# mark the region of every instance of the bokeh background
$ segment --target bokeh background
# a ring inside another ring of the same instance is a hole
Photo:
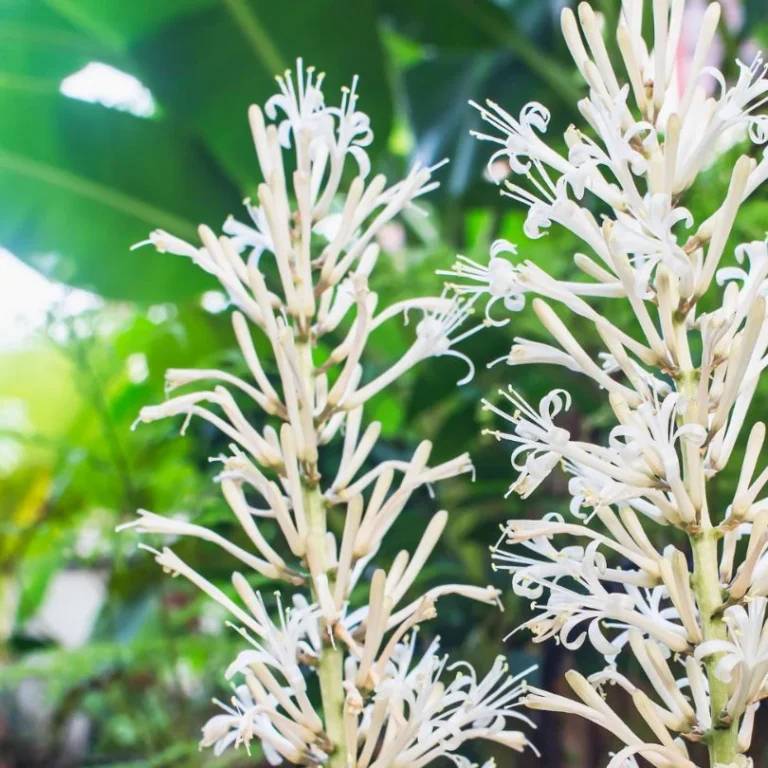
[[[245,110],[274,92],[274,76],[300,56],[326,73],[327,98],[359,73],[362,109],[370,114],[376,134],[373,167],[396,179],[415,161],[452,160],[439,174],[441,189],[424,201],[430,217],[411,216],[386,228],[377,286],[383,302],[441,290],[435,269],[450,267],[456,252],[484,260],[494,237],[502,236],[520,243],[520,253],[559,275],[568,275],[578,244],[558,230],[535,242],[522,236],[524,212],[503,201],[484,175],[485,149],[467,135],[479,123],[467,100],[493,98],[514,113],[534,98],[551,108],[553,141],[578,114],[574,103],[582,88],[559,35],[561,0],[0,0],[0,246],[0,395],[0,767],[260,765],[262,758],[239,751],[218,759],[197,752],[200,725],[212,713],[211,696],[227,697],[223,671],[238,649],[237,635],[223,628],[223,616],[188,585],[165,578],[131,533],[114,534],[138,507],[183,516],[234,536],[231,519],[211,479],[222,439],[200,422],[179,438],[176,423],[130,428],[141,405],[162,399],[165,367],[241,367],[233,346],[224,294],[187,260],[130,247],[157,226],[194,240],[198,221],[217,227],[259,183]],[[459,578],[507,588],[509,577],[491,570],[488,549],[506,518],[567,510],[567,478],[557,475],[527,502],[502,498],[511,478],[508,449],[480,436],[485,421],[478,401],[509,381],[535,401],[556,384],[578,393],[567,423],[571,431],[597,439],[613,423],[601,393],[566,371],[484,365],[506,354],[514,336],[541,336],[528,310],[509,325],[474,337],[469,351],[479,368],[475,381],[457,390],[460,364],[447,358],[423,365],[375,400],[366,415],[384,422],[379,456],[409,455],[419,439],[434,439],[436,460],[470,449],[477,465],[477,480],[456,479],[415,500],[388,541],[384,561],[415,539],[438,504],[452,513],[443,543],[421,575],[420,588]],[[507,593],[504,612],[445,598],[423,636],[441,635],[445,648],[485,669],[496,654],[505,653],[513,669],[539,663],[531,682],[559,688],[563,669],[597,670],[601,660],[585,648],[574,655],[557,646],[534,647],[524,633],[504,637],[530,614],[528,604]],[[542,765],[585,767],[602,763],[613,742],[583,722],[544,716],[533,739],[544,754]],[[728,2],[717,57],[732,78],[737,54],[750,56],[768,32],[766,1]],[[232,562],[203,543],[185,542],[181,554],[214,582],[226,586]],[[765,238],[768,200],[763,192],[746,204],[733,242]],[[727,186],[732,154],[709,169],[694,214],[711,212]],[[412,330],[392,324],[370,351],[370,364],[383,365],[407,345]],[[691,51],[703,3],[690,0],[680,66]],[[611,27],[621,4],[616,0],[594,0]],[[599,350],[588,326],[573,321],[587,347]],[[735,479],[731,468],[715,491],[724,500]],[[502,755],[503,765],[534,765],[534,758]],[[754,398],[757,413],[768,406],[768,384]]]

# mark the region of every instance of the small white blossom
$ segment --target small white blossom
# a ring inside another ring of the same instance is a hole
[[[485,267],[467,257],[459,255],[452,270],[440,270],[438,274],[455,277],[461,280],[467,279],[473,281],[471,284],[459,284],[455,286],[459,293],[474,295],[488,293],[491,299],[486,306],[486,318],[490,325],[505,325],[509,320],[495,321],[491,319],[491,309],[496,302],[502,301],[505,308],[513,313],[520,310],[525,306],[524,289],[519,285],[518,273],[514,265],[506,259],[497,255],[502,252],[516,254],[517,250],[513,244],[501,240],[495,242],[492,248],[489,263]]]
[[[503,657],[498,657],[484,678],[478,678],[473,667],[463,662],[448,665],[447,658],[438,656],[438,643],[434,643],[412,668],[413,643],[399,647],[393,659],[393,675],[379,684],[374,691],[373,709],[382,705],[397,713],[400,721],[397,731],[385,732],[374,766],[382,767],[393,764],[424,765],[441,756],[449,757],[460,768],[467,760],[454,752],[468,739],[486,739],[520,751],[530,743],[520,731],[509,729],[509,724],[517,720],[530,725],[530,720],[518,711],[518,700],[523,689],[519,682],[522,676],[509,677],[507,664]],[[453,677],[447,684],[442,678],[453,673]],[[365,746],[370,743],[372,736],[369,732]]]
[[[563,390],[554,390],[542,399],[537,412],[523,400],[517,392],[510,387],[508,391],[500,390],[500,394],[514,406],[515,410],[511,413],[499,409],[487,401],[483,401],[484,408],[498,414],[513,425],[514,433],[487,432],[498,439],[508,440],[517,444],[511,458],[512,465],[521,475],[510,488],[508,493],[517,492],[524,498],[530,495],[551,472],[561,459],[570,439],[570,433],[565,429],[555,426],[553,419],[571,406],[570,394]],[[520,457],[524,457],[524,461],[520,464]]]
[[[764,696],[766,692],[764,686],[768,672],[768,631],[765,620],[767,598],[759,597],[752,599],[746,611],[740,604],[725,609],[725,620],[728,630],[728,640],[710,640],[700,645],[696,650],[696,659],[703,659],[713,655],[717,656],[715,674],[719,680],[730,684],[730,696],[727,707],[729,714],[736,717],[742,714],[746,707]]]

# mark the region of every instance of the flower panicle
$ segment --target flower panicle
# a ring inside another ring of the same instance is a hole
[[[364,423],[363,412],[369,401],[425,360],[453,356],[466,368],[459,383],[470,381],[475,369],[462,344],[488,323],[472,320],[477,297],[449,289],[436,296],[406,298],[383,308],[374,287],[384,228],[439,184],[434,175],[442,164],[416,165],[396,184],[373,172],[368,150],[374,138],[368,116],[360,109],[358,79],[342,92],[340,105],[328,106],[323,75],[297,61],[297,70],[277,77],[278,92],[262,107],[252,106],[248,116],[263,183],[245,204],[246,217],[227,219],[220,235],[205,225],[198,228],[199,243],[192,244],[159,229],[143,245],[186,258],[219,280],[231,303],[233,332],[243,363],[239,375],[222,369],[170,369],[166,376],[166,401],[142,408],[136,424],[182,417],[182,435],[195,417],[209,423],[226,441],[230,450],[212,459],[222,465],[215,479],[231,516],[228,523],[208,526],[180,512],[163,515],[144,510],[122,527],[163,539],[168,546],[185,536],[218,546],[239,565],[228,588],[213,582],[166,546],[151,551],[164,570],[188,581],[227,611],[244,647],[224,673],[233,683],[233,695],[204,726],[201,747],[213,747],[215,753],[259,743],[271,764],[283,763],[378,768],[394,764],[425,765],[446,754],[459,765],[471,765],[458,751],[468,739],[484,739],[520,751],[529,743],[515,723],[530,724],[517,710],[520,682],[499,659],[483,679],[468,665],[450,666],[434,644],[416,661],[417,628],[436,616],[437,600],[449,594],[497,606],[499,589],[459,583],[439,584],[419,595],[418,580],[449,519],[445,509],[432,515],[413,550],[402,550],[387,570],[374,566],[381,544],[421,487],[432,491],[441,480],[475,472],[467,453],[443,462],[430,461],[433,443],[423,440],[409,457],[379,458],[380,422]],[[366,348],[377,328],[400,320],[411,339],[401,356],[379,370],[367,364]],[[251,584],[276,581],[295,591],[290,601],[265,599]],[[325,477],[321,456],[334,440],[341,447],[337,471]],[[323,714],[313,701],[310,677],[318,675]],[[344,520],[340,530],[327,524],[330,508]]]
[[[755,714],[768,689],[766,600],[768,596],[768,470],[764,463],[765,424],[749,422],[761,373],[768,365],[768,238],[740,244],[729,254],[741,207],[768,178],[768,158],[751,154],[768,140],[764,110],[768,97],[768,69],[760,53],[750,62],[737,61],[737,77],[731,82],[713,65],[721,8],[711,2],[699,20],[697,37],[689,42],[694,18],[683,0],[625,0],[612,30],[587,1],[562,11],[562,34],[587,90],[577,107],[583,122],[565,131],[565,152],[549,143],[550,112],[536,101],[516,111],[495,103],[473,104],[484,125],[474,136],[490,149],[488,173],[504,197],[528,209],[523,233],[534,240],[559,226],[580,242],[569,277],[517,256],[517,246],[502,239],[492,246],[487,265],[461,257],[446,274],[460,295],[486,297],[486,313],[494,326],[510,322],[504,313],[532,309],[549,339],[516,338],[509,354],[494,363],[555,365],[596,384],[608,397],[610,426],[569,413],[570,399],[559,388],[532,405],[515,389],[484,403],[495,422],[486,432],[510,448],[514,477],[509,491],[526,498],[558,471],[567,476],[571,519],[553,513],[540,520],[512,520],[492,550],[494,569],[509,572],[514,593],[531,600],[534,616],[522,624],[540,642],[555,640],[573,651],[588,641],[606,660],[606,669],[588,679],[572,671],[567,676],[576,700],[531,688],[524,700],[529,707],[579,715],[614,733],[622,743],[609,766],[694,766],[685,744],[702,740],[708,746],[711,766],[747,766]],[[628,695],[647,729],[633,732],[604,699],[609,686]],[[738,462],[734,495],[715,504],[709,488],[720,472]],[[725,191],[716,196],[701,175],[713,164],[734,156]],[[632,655],[643,671],[642,686],[618,672],[623,656]]]

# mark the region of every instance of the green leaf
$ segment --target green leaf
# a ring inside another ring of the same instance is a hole
[[[62,78],[79,69],[90,61],[98,60],[124,67],[123,57],[109,46],[86,33],[39,0],[12,1],[0,0],[0,46],[4,52],[0,66],[0,86],[4,88],[18,88],[46,92],[56,92]]]
[[[537,0],[445,0],[438,15],[428,0],[382,0],[384,11],[391,16],[398,32],[436,48],[429,57],[406,69],[404,77],[406,99],[419,161],[430,163],[446,157],[452,158],[448,181],[443,184],[442,191],[454,198],[465,194],[479,179],[489,152],[469,136],[469,131],[482,125],[477,113],[466,105],[470,99],[482,104],[487,98],[497,102],[515,116],[528,101],[538,101],[553,107],[553,130],[558,133],[576,116],[575,99],[581,86],[560,35],[556,3]],[[481,197],[485,203],[490,199],[487,194]],[[557,104],[567,104],[566,108],[558,109]]]
[[[744,28],[749,30],[752,26],[765,23],[765,7],[764,0],[745,0],[744,5],[745,15],[744,24]]]
[[[3,114],[24,117],[2,121],[0,128],[0,184],[8,191],[0,221],[0,242],[29,263],[68,283],[94,290],[108,297],[146,301],[174,300],[213,284],[197,267],[180,258],[146,249],[130,252],[130,245],[144,239],[153,228],[164,228],[183,238],[196,239],[196,224],[203,220],[215,226],[238,204],[238,194],[196,141],[185,136],[180,129],[59,96],[13,90],[0,90],[0,104]]]
[[[382,0],[381,6],[383,13],[393,21],[401,33],[426,44],[440,46],[441,49],[452,48],[459,50],[471,50],[479,48],[495,48],[498,43],[497,38],[481,20],[490,18],[495,26],[509,27],[509,22],[504,11],[488,0],[444,0],[441,4],[440,13],[435,13],[434,3],[424,0]]]
[[[442,0],[439,13],[435,13],[435,6],[433,0],[382,0],[381,7],[384,15],[393,21],[400,33],[429,45],[439,46],[443,50],[469,51],[480,49],[495,49],[508,44],[522,32],[527,36],[546,36],[550,31],[556,16],[554,3],[543,0],[500,0],[496,3],[489,0]]]
[[[17,617],[17,622],[21,623],[30,618],[41,606],[51,579],[56,572],[62,565],[64,558],[59,547],[50,547],[48,552],[28,559],[18,568],[17,573],[22,587]]]
[[[495,130],[482,121],[477,111],[467,104],[470,100],[482,105],[487,99],[496,102],[515,117],[526,103],[536,101],[552,107],[548,136],[561,137],[573,115],[568,109],[558,109],[560,90],[570,89],[571,103],[579,92],[578,88],[560,81],[560,77],[548,88],[545,78],[528,64],[521,62],[517,53],[480,53],[468,55],[448,52],[417,64],[405,72],[405,87],[412,127],[415,137],[417,158],[424,163],[432,163],[444,157],[451,158],[447,181],[442,182],[441,191],[457,198],[480,181],[488,158],[496,147],[478,141],[469,134],[472,129],[495,134]],[[488,202],[490,198],[486,193],[482,202]]]
[[[360,107],[371,116],[373,127],[383,141],[390,131],[392,106],[373,0],[291,0],[287,3],[259,2],[252,0],[175,0],[171,3],[125,3],[121,0],[89,0],[78,3],[78,23],[118,45],[128,45],[138,76],[149,87],[173,122],[185,126],[200,136],[245,193],[253,194],[260,179],[247,121],[247,108],[253,103],[262,103],[276,91],[275,75],[295,66],[296,57],[303,57],[305,64],[326,72],[326,98],[333,103],[340,87],[349,84],[353,75],[360,75]]]
[[[24,115],[24,120],[6,120],[0,131],[0,181],[15,193],[0,219],[0,242],[30,263],[57,278],[111,297],[144,301],[173,300],[212,286],[212,281],[181,259],[145,251],[129,254],[127,248],[158,226],[186,239],[195,239],[195,226],[203,221],[216,228],[261,181],[247,123],[247,106],[265,100],[276,91],[274,76],[299,57],[325,71],[328,101],[336,101],[336,91],[357,73],[361,81],[361,108],[368,112],[378,133],[385,138],[390,130],[392,105],[372,0],[296,2],[293,14],[284,5],[243,0],[170,0],[160,3],[126,3],[115,0],[52,0],[46,5],[35,2],[4,6],[0,0],[0,39],[9,38],[6,65],[0,68],[0,103],[6,115]],[[140,76],[160,104],[163,121],[142,121],[98,107],[70,102],[56,94],[61,78],[92,60],[106,61]]]
[[[71,23],[96,38],[117,49],[125,49],[142,36],[150,33],[158,27],[183,16],[217,4],[217,0],[165,0],[153,3],[145,2],[118,2],[114,0],[47,0],[48,4]]]

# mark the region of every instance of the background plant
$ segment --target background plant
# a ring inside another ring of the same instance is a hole
[[[99,299],[58,287],[44,330],[5,342],[0,369],[3,475],[0,489],[3,571],[21,600],[4,647],[2,759],[21,764],[181,765],[214,762],[211,753],[198,754],[199,727],[222,689],[219,671],[236,654],[238,637],[211,632],[222,617],[202,612],[200,598],[178,580],[159,579],[150,557],[136,557],[133,540],[111,532],[138,507],[182,513],[225,534],[231,525],[211,478],[219,469],[206,461],[226,447],[201,426],[194,439],[176,440],[177,424],[148,425],[128,433],[141,405],[161,399],[166,367],[239,367],[215,281],[182,260],[128,248],[154,227],[185,220],[174,232],[191,237],[201,219],[216,228],[254,192],[259,178],[245,119],[248,104],[265,100],[275,90],[272,75],[304,53],[337,85],[357,71],[379,139],[371,155],[374,172],[402,176],[415,157],[429,164],[449,155],[455,161],[438,172],[442,187],[424,200],[431,224],[408,218],[385,244],[377,288],[382,304],[434,290],[434,270],[451,264],[457,251],[483,261],[492,237],[521,241],[524,212],[501,200],[482,172],[485,150],[467,134],[481,121],[465,100],[491,98],[505,106],[536,98],[552,110],[549,136],[558,136],[576,119],[572,96],[582,84],[559,34],[559,2],[449,2],[435,15],[431,3],[268,4],[200,1],[149,5],[97,2],[0,4],[4,56],[0,92],[4,107],[0,141],[4,196],[0,242],[45,273],[99,293]],[[473,584],[506,583],[491,574],[486,551],[501,521],[524,514],[521,502],[500,497],[510,474],[504,453],[477,437],[477,403],[493,389],[499,370],[485,372],[484,362],[505,355],[514,335],[543,339],[537,320],[527,312],[506,330],[478,335],[467,350],[478,365],[476,381],[456,390],[456,362],[438,359],[416,369],[371,403],[370,418],[382,421],[382,455],[408,457],[424,436],[434,441],[433,460],[443,461],[468,449],[481,470],[475,483],[451,482],[415,499],[420,526],[399,525],[389,557],[416,544],[415,535],[435,508],[451,509],[451,523],[416,586],[426,589],[460,572]],[[438,618],[421,629],[425,641],[438,633],[450,654],[485,664],[502,649],[515,670],[540,662],[540,683],[548,688],[576,661],[561,645],[532,646],[522,632],[501,643],[515,611],[527,610],[529,601],[507,593],[504,614],[444,597]],[[144,118],[61,96],[61,81],[95,60],[136,75],[153,94],[155,113]],[[94,629],[74,648],[49,627],[29,627],[73,572],[103,584]],[[541,717],[545,764],[591,765],[612,743],[607,735],[578,719]],[[566,421],[586,438],[600,440],[613,419],[598,390],[583,388]],[[547,238],[526,244],[525,255],[563,279],[574,271],[562,254],[578,249],[567,233],[552,230]],[[744,4],[750,24],[720,31],[725,74],[732,79],[737,49],[764,32],[761,2]],[[553,474],[525,504],[525,517],[566,510],[564,479]],[[764,237],[765,203],[760,190],[742,207],[732,244]],[[211,558],[208,548],[189,541],[179,553],[215,584],[227,585],[229,560]],[[370,342],[381,364],[406,348],[413,330],[393,324]],[[722,200],[733,161],[728,156],[705,173],[706,188]],[[516,382],[528,399],[536,403],[548,390],[548,377],[533,371]],[[264,63],[252,31],[261,29],[281,59],[278,67]],[[601,658],[586,645],[578,653],[579,668],[597,671]],[[737,476],[727,467],[716,489],[726,497],[736,486]],[[42,281],[29,290],[28,303],[36,306],[49,287]],[[563,387],[579,388],[580,376],[561,370]],[[618,6],[607,1],[600,6],[609,20]],[[572,326],[581,339],[588,325],[576,319]],[[762,384],[755,393],[756,408],[765,403]],[[171,727],[186,737],[169,744]],[[599,341],[586,341],[587,352],[597,352]]]

